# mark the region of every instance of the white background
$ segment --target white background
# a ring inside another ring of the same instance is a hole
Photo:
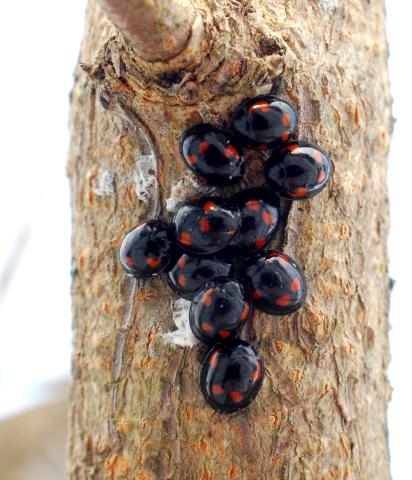
[[[68,375],[70,362],[70,204],[67,181],[64,171],[68,141],[68,98],[82,34],[85,0],[59,2],[48,0],[33,2],[25,0],[18,2],[4,2],[0,8],[0,50],[1,54],[0,97],[0,326],[0,416],[7,416],[34,403],[42,384]],[[389,425],[393,480],[410,480],[410,433],[412,429],[412,401],[411,360],[412,319],[410,312],[412,255],[410,197],[412,174],[410,152],[412,99],[411,91],[410,44],[411,3],[399,0],[390,0],[387,6],[390,49],[390,70],[396,123],[389,166],[389,183],[391,199],[390,272],[396,282],[392,295],[391,318],[391,339],[392,360],[389,373],[394,392],[389,412]]]

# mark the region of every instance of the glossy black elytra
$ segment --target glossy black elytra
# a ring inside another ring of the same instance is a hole
[[[167,275],[168,282],[171,288],[180,296],[186,299],[191,300],[195,297],[198,291],[205,286],[208,281],[218,277],[230,277],[232,273],[232,265],[223,257],[218,255],[208,256],[205,255],[199,256],[187,253],[183,253],[172,268]]]
[[[252,346],[246,342],[239,340],[235,340],[227,344],[217,344],[213,346],[205,357],[200,374],[200,385],[203,395],[210,406],[221,413],[232,413],[248,406],[257,395],[262,385],[264,374],[263,360]]]
[[[258,393],[262,385],[264,373],[263,361],[251,345],[238,339],[242,326],[253,314],[254,306],[272,315],[284,315],[294,312],[303,305],[306,298],[306,283],[303,273],[291,258],[279,251],[267,250],[276,233],[280,218],[279,196],[294,200],[310,198],[318,193],[327,185],[331,172],[331,163],[326,153],[314,145],[293,139],[297,126],[297,112],[288,101],[272,95],[261,95],[244,102],[234,114],[231,125],[234,135],[210,124],[199,124],[186,131],[181,137],[180,150],[184,161],[202,183],[222,187],[232,185],[241,180],[245,171],[245,160],[241,145],[258,150],[272,150],[265,164],[265,176],[270,189],[251,189],[239,193],[229,200],[218,197],[208,197],[189,202],[181,207],[174,217],[170,228],[158,220],[150,220],[128,233],[121,246],[120,259],[125,270],[139,279],[167,272],[167,281],[177,294],[192,301],[189,314],[190,326],[195,336],[203,342],[212,345],[202,365],[200,376],[200,387],[205,398],[211,407],[222,413],[233,413],[249,405]]]
[[[275,194],[268,189],[259,189],[256,188],[243,191],[231,198],[239,207],[241,212],[241,223],[240,228],[233,242],[235,244],[249,252],[263,250],[273,239],[276,233],[279,223],[280,217],[280,212],[279,201]]]
[[[165,223],[157,219],[153,219],[139,225],[128,233],[123,239],[120,250],[120,261],[125,271],[138,279],[144,279],[158,274],[164,271],[172,263],[174,256],[174,239],[169,229]]]
[[[199,124],[189,129],[183,134],[180,145],[181,154],[187,166],[199,176],[202,183],[217,186],[225,186],[232,185],[238,182],[244,174],[245,168],[245,159],[241,147],[232,135],[217,127],[210,124]]]
[[[268,251],[266,255],[262,256],[257,256],[249,260],[245,266],[244,277],[246,288],[253,299],[256,308],[272,315],[284,315],[294,312],[302,306],[306,298],[306,282],[302,272],[293,259],[281,252],[277,251]]]
[[[244,324],[252,315],[252,306],[250,300],[246,298],[245,292],[243,288],[238,282],[227,279],[217,279],[209,282],[196,296],[192,302],[189,315],[191,329],[194,335],[201,341],[205,343],[212,343],[218,341],[228,341],[237,337]]]
[[[269,185],[281,196],[294,200],[307,199],[312,197],[319,193],[327,184],[330,176],[331,168],[330,160],[324,151],[312,144],[305,142],[297,141],[293,141],[275,151],[268,160],[266,164],[266,177]]]
[[[288,141],[295,133],[297,126],[297,115],[296,111],[292,105],[284,99],[271,95],[262,95],[245,101],[239,108],[234,115],[232,123],[232,128],[236,137],[245,146],[253,149],[264,150],[276,147],[280,144]]]
[[[208,254],[215,253],[225,248],[236,234],[240,225],[240,212],[237,206],[220,197],[205,197],[200,200],[188,203],[182,206],[177,212],[172,221],[173,229],[176,240],[182,248],[194,253],[203,254]]]

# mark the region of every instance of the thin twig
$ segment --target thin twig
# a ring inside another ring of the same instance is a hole
[[[179,54],[184,48],[190,38],[192,25],[195,17],[195,12],[190,0],[98,0],[100,4],[111,20],[132,43],[141,56],[150,61],[167,61]]]

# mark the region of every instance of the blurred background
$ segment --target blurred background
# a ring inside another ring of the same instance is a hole
[[[66,2],[24,0],[20,2],[4,2],[0,7],[0,46],[2,62],[0,80],[0,128],[2,144],[0,162],[0,480],[57,480],[65,478],[66,397],[70,365],[71,332],[70,327],[70,200],[65,168],[68,139],[69,93],[82,35],[86,0],[73,0]],[[389,411],[389,427],[392,473],[394,480],[410,480],[410,432],[412,428],[412,382],[410,378],[412,324],[409,309],[410,272],[412,268],[412,240],[411,217],[407,201],[412,175],[412,160],[408,155],[412,105],[410,84],[411,62],[409,35],[412,4],[399,0],[389,0],[387,4],[389,44],[391,53],[389,63],[396,122],[389,165],[388,179],[391,199],[390,274],[395,281],[392,293],[390,319],[392,360],[389,372],[393,393]]]

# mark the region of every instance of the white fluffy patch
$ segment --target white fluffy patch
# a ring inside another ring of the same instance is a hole
[[[337,4],[337,0],[319,0],[321,7],[325,13],[330,14],[336,8]]]
[[[183,203],[189,198],[199,195],[205,196],[206,195],[211,195],[217,190],[214,188],[205,186],[199,183],[194,175],[188,172],[172,187],[170,197],[166,201],[166,208],[169,212],[174,213],[180,206]]]
[[[191,331],[189,321],[189,311],[191,303],[190,301],[183,299],[179,299],[171,302],[172,313],[174,322],[177,328],[175,331],[166,333],[162,335],[166,343],[170,345],[185,347],[192,347],[198,343],[198,341]]]
[[[136,171],[134,175],[135,189],[137,198],[142,201],[148,203],[150,199],[156,196],[158,187],[157,180],[157,162],[154,154],[141,155],[137,160],[136,165]]]
[[[96,183],[93,188],[94,192],[97,196],[111,196],[114,192],[114,177],[112,173],[106,170],[100,170],[97,179]]]

